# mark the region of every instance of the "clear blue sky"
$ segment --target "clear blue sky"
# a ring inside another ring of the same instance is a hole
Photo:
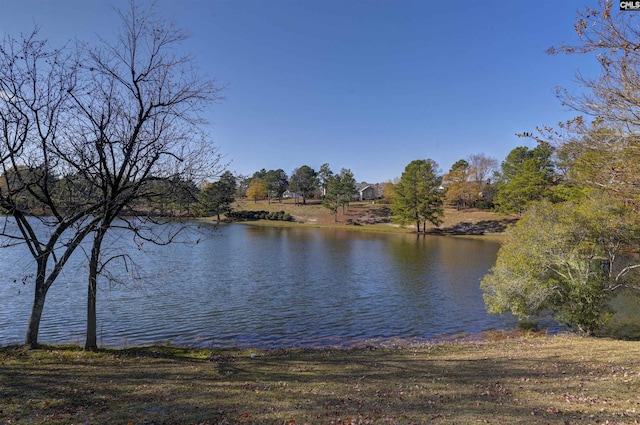
[[[260,169],[284,169],[287,173],[306,163],[317,170],[326,161],[335,172],[350,167],[358,181],[381,182],[400,176],[405,166],[414,159],[433,158],[445,173],[456,160],[481,152],[501,160],[516,146],[533,143],[515,136],[516,132],[533,131],[537,125],[552,125],[575,115],[556,100],[554,88],[559,85],[576,92],[575,71],[593,75],[598,71],[594,57],[548,56],[543,52],[552,45],[576,40],[573,25],[576,10],[597,4],[595,0],[511,0],[455,1],[401,0],[159,0],[159,11],[193,35],[184,48],[193,53],[202,71],[227,86],[224,101],[211,107],[207,114],[210,134],[235,173],[250,174]],[[0,0],[0,32],[16,35],[30,32],[35,24],[41,26],[41,35],[56,44],[72,38],[91,40],[97,34],[109,39],[119,22],[111,7],[127,8],[126,0]]]

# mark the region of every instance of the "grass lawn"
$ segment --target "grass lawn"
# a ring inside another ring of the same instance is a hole
[[[633,424],[640,420],[640,342],[582,338],[574,335],[546,336],[519,334],[490,333],[480,340],[394,347],[365,347],[354,349],[243,351],[230,350],[214,351],[156,347],[85,352],[73,347],[52,347],[30,351],[19,348],[0,348],[0,424],[405,424],[513,424]]]

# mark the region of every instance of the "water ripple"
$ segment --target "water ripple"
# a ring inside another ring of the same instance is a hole
[[[495,261],[498,244],[484,241],[408,235],[364,235],[335,230],[283,228],[269,229],[230,225],[196,245],[179,244],[166,247],[149,247],[146,252],[132,252],[145,279],[122,286],[101,282],[98,297],[98,343],[114,347],[163,343],[208,347],[234,346],[263,348],[341,345],[364,340],[421,339],[513,326],[514,320],[509,317],[489,316],[485,310],[478,282]],[[49,291],[40,336],[42,342],[83,342],[85,329],[85,267],[83,257],[77,257]],[[32,288],[19,282],[29,272],[28,255],[18,249],[4,251],[0,266],[0,344],[16,343],[23,339],[29,314]],[[124,270],[111,270],[124,276]]]

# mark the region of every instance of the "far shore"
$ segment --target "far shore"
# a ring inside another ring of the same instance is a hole
[[[252,200],[244,199],[237,202],[234,206],[234,210],[278,212],[283,211],[293,217],[294,221],[263,220],[236,221],[238,223],[256,226],[283,227],[296,227],[300,226],[316,228],[332,228],[363,232],[393,233],[406,234],[418,234],[414,225],[398,225],[391,221],[390,205],[375,201],[352,202],[343,214],[341,208],[337,218],[317,200],[308,200],[306,205],[295,205],[292,200],[285,200],[281,203],[276,200],[269,201],[265,200]],[[489,210],[483,210],[472,208],[458,210],[449,206],[445,211],[443,222],[440,226],[428,225],[426,234],[458,237],[473,238],[503,242],[506,228],[517,221],[517,217],[501,215]],[[208,217],[204,220],[215,221],[217,217]]]

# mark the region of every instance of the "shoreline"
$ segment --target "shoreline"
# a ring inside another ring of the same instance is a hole
[[[337,229],[354,232],[407,235],[424,236],[434,236],[484,240],[499,243],[503,243],[506,237],[506,232],[494,232],[478,234],[479,233],[455,233],[431,231],[424,233],[418,233],[415,231],[407,228],[387,227],[383,227],[379,225],[363,225],[359,226],[339,224],[334,225],[285,222],[266,220],[257,220],[253,221],[230,221],[224,223],[231,224],[236,224],[259,227],[278,227],[324,229]]]
[[[306,205],[295,205],[287,203],[242,200],[237,202],[235,209],[242,211],[263,211],[272,212],[283,211],[294,217],[295,221],[282,221],[265,219],[246,221],[229,221],[237,224],[252,225],[258,227],[298,227],[338,229],[359,232],[424,235],[437,236],[448,236],[496,241],[500,243],[504,241],[506,229],[517,221],[517,217],[500,215],[492,211],[473,209],[458,210],[446,207],[441,227],[429,225],[426,232],[416,232],[413,225],[399,225],[391,222],[391,213],[388,204],[374,204],[366,202],[353,203],[345,213],[340,213],[336,222],[333,214],[316,201],[310,202]],[[213,217],[201,217],[197,220],[218,221]]]
[[[564,334],[571,335],[578,335],[568,331],[553,332],[545,328],[537,329],[528,329],[518,326],[511,328],[491,329],[475,332],[464,332],[452,334],[441,334],[430,337],[397,337],[345,338],[332,340],[328,338],[322,342],[309,341],[293,345],[271,346],[264,346],[245,344],[233,344],[222,346],[203,346],[184,344],[173,344],[169,341],[165,340],[152,343],[116,346],[104,345],[99,346],[98,352],[137,350],[159,348],[183,350],[208,351],[212,352],[232,350],[241,351],[254,351],[267,352],[287,350],[292,351],[325,351],[329,350],[344,351],[367,349],[398,349],[402,350],[418,347],[442,344],[463,344],[506,339],[550,337]],[[83,350],[82,344],[75,342],[42,342],[37,349],[58,349]],[[22,349],[26,347],[21,341],[0,345],[0,352],[8,350]]]

